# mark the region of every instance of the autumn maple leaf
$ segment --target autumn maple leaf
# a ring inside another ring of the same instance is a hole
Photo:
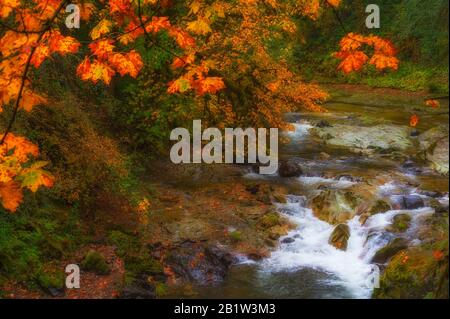
[[[410,117],[410,125],[411,127],[415,127],[419,124],[420,120],[419,116],[415,114]]]
[[[369,58],[368,57],[365,53],[361,51],[357,51],[349,52],[343,51],[345,52],[339,52],[335,54],[336,57],[343,58],[343,61],[339,64],[338,69],[342,70],[343,72],[347,74],[356,71],[360,70],[362,68]]]
[[[440,106],[440,102],[437,100],[433,99],[429,99],[425,101],[425,105],[433,108],[439,108]]]
[[[19,184],[15,181],[11,181],[7,183],[0,183],[0,200],[3,207],[7,210],[11,212],[15,212],[19,206],[23,199],[23,193]]]

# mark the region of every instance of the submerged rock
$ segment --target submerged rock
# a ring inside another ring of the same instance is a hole
[[[405,249],[409,246],[406,240],[402,238],[395,238],[387,245],[376,252],[376,253],[372,260],[373,263],[381,264],[385,263],[400,251]]]
[[[335,227],[329,239],[329,244],[337,248],[338,249],[345,251],[347,248],[348,240],[350,237],[350,229],[348,225],[344,224],[340,224]]]
[[[283,244],[287,244],[295,242],[295,239],[290,237],[286,238],[281,241]]]
[[[280,163],[279,171],[279,175],[282,177],[297,177],[301,175],[303,173],[302,169],[298,163],[294,160],[282,160]]]

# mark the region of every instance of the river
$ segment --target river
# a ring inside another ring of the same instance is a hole
[[[410,114],[399,108],[381,108],[374,106],[358,106],[342,103],[333,103],[326,106],[331,112],[324,114],[305,113],[301,114],[291,114],[287,117],[293,122],[295,130],[286,134],[291,141],[281,150],[282,158],[294,158],[300,162],[303,169],[302,177],[283,179],[278,176],[261,176],[251,172],[244,178],[257,179],[272,179],[279,183],[281,179],[293,192],[287,196],[287,203],[279,203],[275,204],[279,213],[290,219],[297,226],[288,235],[281,238],[279,247],[267,258],[260,261],[252,261],[245,258],[232,267],[224,283],[218,286],[197,288],[198,297],[209,298],[370,298],[374,288],[369,279],[377,270],[371,261],[376,252],[383,247],[395,236],[386,229],[392,222],[393,217],[401,212],[411,216],[411,225],[404,235],[412,245],[420,243],[416,230],[424,216],[435,213],[433,209],[427,206],[411,210],[392,210],[371,216],[362,226],[358,215],[347,221],[351,234],[346,251],[339,250],[329,244],[328,240],[335,226],[316,218],[309,206],[308,201],[320,188],[345,189],[360,183],[360,178],[368,179],[383,175],[386,181],[377,187],[377,196],[394,199],[398,194],[422,196],[426,203],[427,197],[423,191],[441,192],[443,195],[438,198],[441,203],[448,204],[448,179],[425,168],[423,164],[414,163],[414,169],[404,167],[401,162],[382,156],[362,156],[343,149],[317,143],[310,133],[318,119],[325,119],[331,123],[344,123],[356,116],[383,117],[393,124],[405,124]],[[436,116],[422,126],[423,131],[433,126],[446,123],[448,116]]]

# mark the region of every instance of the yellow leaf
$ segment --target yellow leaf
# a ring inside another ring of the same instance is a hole
[[[103,19],[93,28],[90,34],[91,38],[94,40],[98,39],[99,38],[110,31],[112,24],[113,23],[106,19]]]
[[[209,23],[209,21],[207,19],[203,18],[198,18],[197,20],[192,22],[188,23],[187,28],[187,30],[199,35],[206,35],[213,31],[211,29]]]

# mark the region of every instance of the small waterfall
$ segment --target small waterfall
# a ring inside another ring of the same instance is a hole
[[[328,287],[340,287],[347,292],[344,295],[362,299],[371,297],[373,289],[368,283],[369,276],[373,271],[375,265],[371,264],[372,259],[378,250],[386,246],[395,236],[386,229],[398,213],[409,214],[412,218],[410,230],[402,235],[414,243],[413,238],[420,217],[435,212],[430,208],[424,208],[413,210],[393,210],[373,215],[362,226],[359,220],[360,216],[356,216],[347,222],[351,233],[346,251],[339,250],[328,243],[329,237],[335,227],[315,217],[312,210],[307,206],[307,197],[289,195],[287,204],[277,204],[278,211],[298,227],[280,239],[280,247],[268,258],[260,262],[258,268],[261,273],[274,276],[278,273],[295,273],[304,269],[314,269],[328,274],[328,278],[316,284]],[[343,189],[351,187],[358,183],[346,178],[327,178],[312,176],[303,176],[297,179],[305,188],[313,190],[319,185]],[[379,187],[379,196],[384,198],[396,195],[400,187],[402,194],[417,195],[417,190],[404,185],[398,185],[393,181]],[[308,132],[311,126],[308,122],[295,124],[296,130],[287,134],[297,142],[301,142],[308,136]],[[290,241],[284,241],[287,237]]]
[[[399,213],[408,213],[413,217],[413,221],[424,214],[433,213],[432,209],[426,208],[410,211],[390,211],[374,215],[363,226],[359,221],[359,215],[347,222],[351,232],[346,251],[341,251],[328,244],[328,240],[334,228],[333,226],[315,217],[311,209],[305,206],[306,198],[297,196],[289,196],[289,202],[285,204],[279,204],[279,212],[299,226],[282,239],[289,238],[296,239],[290,243],[281,243],[280,248],[272,253],[271,257],[262,262],[260,270],[264,272],[294,272],[304,268],[311,268],[330,273],[330,279],[321,284],[328,285],[339,285],[345,287],[354,298],[370,298],[373,289],[368,285],[368,278],[374,268],[370,262],[376,252],[387,244],[391,238],[385,227],[391,224],[393,217]]]

